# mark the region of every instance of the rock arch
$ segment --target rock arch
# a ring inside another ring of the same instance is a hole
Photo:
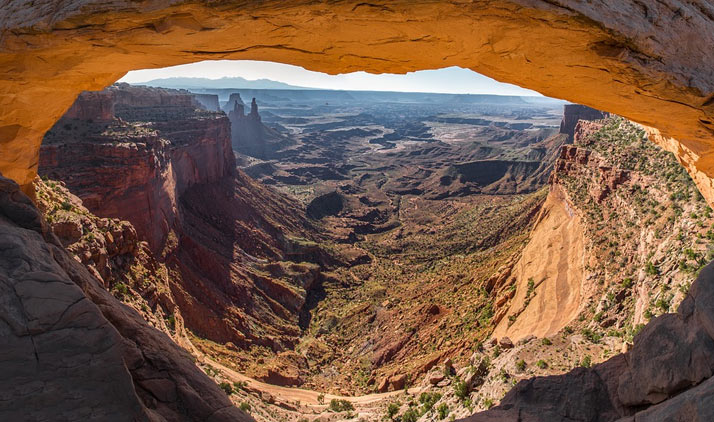
[[[714,204],[714,48],[714,6],[704,0],[670,0],[654,2],[621,2],[573,0],[383,0],[289,1],[190,0],[180,1],[21,0],[3,3],[0,15],[0,172],[28,188],[36,172],[39,145],[44,133],[69,108],[79,91],[106,87],[131,69],[154,68],[209,59],[249,59],[279,61],[329,73],[363,70],[374,72],[400,72],[455,66],[466,67],[505,82],[514,83],[557,97],[613,112],[658,129],[662,135],[653,138],[677,154],[694,177],[709,202]]]

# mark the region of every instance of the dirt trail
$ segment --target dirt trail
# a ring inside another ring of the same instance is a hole
[[[284,401],[298,402],[302,405],[309,406],[321,406],[318,401],[318,397],[322,393],[315,391],[290,387],[283,387],[265,383],[251,378],[237,372],[203,355],[204,362],[223,372],[223,374],[233,382],[240,382],[247,383],[248,388],[255,390],[269,393],[277,399]],[[387,398],[396,396],[403,394],[403,390],[391,392],[371,394],[360,396],[343,396],[328,394],[324,394],[324,401],[328,402],[333,399],[344,399],[356,405],[370,405],[381,401]],[[409,394],[416,394],[422,390],[416,387],[409,389]]]

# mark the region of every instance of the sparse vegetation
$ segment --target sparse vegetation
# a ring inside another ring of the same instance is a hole
[[[354,410],[354,406],[350,401],[343,399],[331,399],[329,406],[329,410],[333,412],[337,412],[352,411]]]

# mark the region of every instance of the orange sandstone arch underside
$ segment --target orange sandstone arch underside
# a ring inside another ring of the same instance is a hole
[[[133,69],[161,67],[210,59],[245,59],[277,61],[329,73],[358,71],[402,73],[413,70],[460,66],[552,96],[619,114],[653,128],[651,138],[674,152],[691,173],[708,201],[714,203],[714,9],[706,0],[639,2],[567,0],[395,0],[269,1],[70,0],[21,0],[0,2],[0,172],[28,188],[37,171],[38,151],[43,135],[68,108],[80,91],[102,89]]]

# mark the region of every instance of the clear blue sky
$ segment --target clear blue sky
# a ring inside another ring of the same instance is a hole
[[[208,61],[159,69],[149,69],[129,72],[121,81],[132,83],[144,82],[155,79],[174,77],[199,77],[213,79],[239,76],[249,80],[268,79],[299,86],[328,89],[421,92],[462,93],[512,95],[541,95],[535,92],[513,85],[501,83],[470,70],[457,67],[451,67],[442,69],[412,72],[405,75],[387,74],[374,75],[363,72],[335,75],[329,75],[319,72],[309,71],[297,66],[271,62],[222,60],[220,61]]]

